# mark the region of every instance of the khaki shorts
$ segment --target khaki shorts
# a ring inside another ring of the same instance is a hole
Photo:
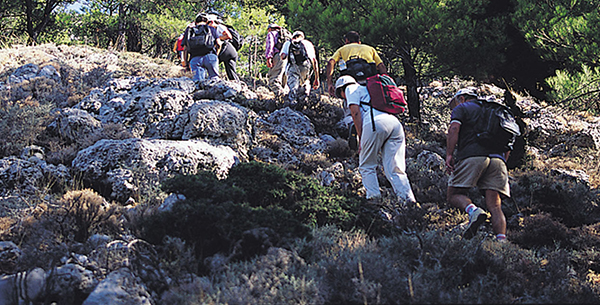
[[[507,168],[503,160],[498,158],[491,158],[490,157],[470,157],[462,160],[456,163],[454,171],[449,178],[448,185],[457,188],[469,188],[477,186],[480,190],[493,190],[497,191],[506,197],[510,197],[510,192],[508,180],[508,173]]]

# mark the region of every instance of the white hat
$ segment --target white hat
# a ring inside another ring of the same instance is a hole
[[[292,38],[295,38],[297,36],[302,36],[303,39],[305,36],[303,32],[301,31],[295,31],[294,33],[293,31]]]
[[[213,14],[208,14],[206,17],[207,22],[213,21],[217,21],[218,20],[218,16]]]
[[[355,79],[352,76],[348,75],[344,75],[337,79],[335,86],[335,92],[337,97],[341,98],[341,90],[345,88],[347,86],[351,84],[355,84],[357,83]]]
[[[275,29],[280,29],[282,28],[275,23],[272,23],[268,25],[268,29],[274,28]]]
[[[455,94],[452,99],[453,99],[461,95],[469,95],[475,97],[477,97],[476,89],[474,88],[461,88],[463,89],[459,89]]]
[[[448,100],[448,104],[452,103],[457,97],[463,95],[468,95],[477,98],[478,96],[476,92],[476,88],[471,87],[469,88],[463,88],[458,90],[451,99]]]

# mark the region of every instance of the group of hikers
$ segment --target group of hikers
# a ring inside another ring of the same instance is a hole
[[[239,35],[232,27],[225,25],[220,15],[213,13],[199,13],[193,22],[188,25],[185,30],[179,37],[174,47],[174,51],[178,53],[182,67],[191,71],[195,82],[208,78],[215,78],[219,77],[219,63],[223,62],[228,79],[238,81],[240,80],[236,70],[238,56],[239,42],[234,39],[236,35]]]
[[[395,87],[382,60],[374,48],[361,42],[359,33],[350,30],[344,37],[345,44],[333,53],[326,65],[327,91],[330,95],[342,99],[346,116],[343,121],[356,133],[356,149],[359,155],[359,169],[368,202],[381,205],[382,196],[377,175],[377,168],[381,159],[384,173],[401,205],[408,206],[419,206],[407,175],[405,162],[406,140],[404,129],[395,112],[374,106],[375,99],[380,100],[380,95],[374,96],[369,83],[375,81],[373,77],[384,75],[391,80],[391,85],[376,83],[380,87]],[[489,145],[481,141],[481,125],[486,120],[488,124],[491,119],[483,117],[489,103],[479,98],[475,88],[462,88],[449,100],[448,105],[452,111],[447,135],[446,170],[449,175],[447,194],[447,200],[451,205],[468,213],[469,221],[463,234],[464,238],[472,238],[489,217],[488,212],[474,204],[468,195],[471,188],[478,187],[484,196],[486,207],[491,215],[492,228],[497,241],[506,241],[506,220],[501,207],[501,198],[510,196],[506,162],[514,141],[508,145]],[[275,23],[270,23],[267,30],[265,57],[268,68],[268,86],[278,96],[286,95],[290,101],[309,96],[310,88],[316,89],[320,86],[318,74],[319,69],[315,49],[302,31],[289,32]],[[231,34],[218,15],[210,14],[199,14],[194,22],[184,31],[181,44],[190,47],[190,30],[200,34],[198,27],[208,28],[215,42],[210,50],[200,51],[183,48],[181,55],[182,66],[191,68],[194,82],[205,78],[207,72],[209,78],[218,77],[218,61],[224,62],[229,80],[240,80],[235,71],[237,56],[234,48],[230,46]],[[333,78],[336,63],[341,76],[334,83]],[[316,73],[311,86],[310,82],[312,73]],[[229,55],[220,57],[225,51]]]

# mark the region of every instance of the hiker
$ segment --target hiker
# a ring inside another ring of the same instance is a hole
[[[219,78],[218,67],[218,59],[217,54],[220,48],[221,42],[220,36],[226,38],[227,34],[217,32],[216,16],[201,13],[197,15],[194,23],[186,28],[182,42],[184,46],[184,57],[186,60],[182,65],[189,65],[193,75],[193,81],[196,82],[206,79],[206,71],[209,78]],[[194,42],[196,37],[208,37],[200,43]],[[189,55],[189,61],[187,61]]]
[[[173,50],[177,55],[178,59],[183,63],[185,62],[183,55],[184,46],[182,44],[184,33],[180,34],[174,45]],[[189,68],[186,63],[186,65],[184,65],[187,71]]]
[[[474,88],[464,88],[457,91],[449,102],[449,106],[452,111],[450,124],[447,135],[446,164],[446,169],[450,176],[448,181],[447,200],[451,205],[467,212],[469,216],[469,223],[463,236],[468,239],[472,238],[477,232],[478,228],[485,222],[488,216],[483,209],[474,205],[468,195],[470,188],[477,186],[485,195],[486,208],[491,214],[492,227],[498,241],[506,241],[506,220],[501,207],[501,196],[510,197],[507,166],[506,161],[510,151],[494,150],[483,146],[478,142],[475,127],[481,116],[482,106],[476,102],[478,97]]]
[[[348,64],[351,59],[363,59],[370,65],[376,67],[369,69],[375,70],[380,74],[387,74],[387,69],[385,65],[374,48],[368,45],[361,43],[359,33],[355,31],[349,31],[344,37],[345,45],[336,50],[332,57],[328,61],[326,69],[326,75],[327,79],[328,91],[331,96],[335,96],[335,89],[332,79],[335,65],[337,62],[341,75],[347,74],[351,68]],[[360,79],[358,83],[362,83]],[[374,70],[371,74],[375,73]]]
[[[417,204],[406,173],[405,154],[406,147],[404,129],[397,117],[391,114],[374,109],[364,103],[370,102],[370,96],[366,86],[358,84],[354,78],[348,75],[343,75],[336,82],[334,92],[336,96],[345,100],[345,107],[349,108],[359,138],[359,169],[362,179],[362,183],[366,191],[366,198],[376,201],[382,197],[377,176],[378,155],[381,154],[384,172],[397,197],[406,203]],[[374,120],[375,130],[373,130],[372,120]]]
[[[232,80],[239,81],[239,77],[236,71],[238,57],[238,53],[236,48],[232,43],[233,35],[227,26],[225,25],[220,17],[218,17],[216,22],[218,26],[217,27],[217,33],[222,33],[221,38],[223,42],[221,49],[218,55],[219,62],[223,63],[228,80]]]
[[[287,60],[281,59],[280,54],[282,46],[278,48],[278,39],[280,35],[283,35],[283,29],[275,23],[271,23],[268,27],[268,31],[266,39],[265,55],[267,60],[267,67],[269,68],[268,79],[270,89],[278,96],[285,95],[286,79],[285,68],[287,64]]]
[[[310,93],[311,66],[316,75],[312,88],[315,89],[319,88],[318,64],[314,47],[310,41],[305,39],[305,34],[301,31],[295,31],[292,35],[292,40],[285,42],[280,53],[282,60],[288,60],[287,72],[287,84],[290,90],[288,97],[290,101],[295,101],[299,96],[303,96],[307,97]]]

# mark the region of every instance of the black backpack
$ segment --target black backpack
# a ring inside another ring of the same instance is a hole
[[[238,50],[242,47],[243,43],[243,40],[241,36],[232,26],[228,25],[226,25],[226,26],[231,34],[232,36],[232,40],[231,38],[230,43],[234,46],[236,50]]]
[[[346,69],[340,73],[352,76],[358,81],[363,81],[372,76],[376,75],[376,68],[374,63],[369,63],[363,58],[354,57],[349,59],[346,63]]]
[[[478,120],[475,126],[476,134],[479,143],[485,147],[492,149],[498,152],[503,152],[512,150],[517,137],[521,135],[520,129],[512,112],[507,106],[494,101],[480,100],[476,101],[481,105],[481,116]]]
[[[215,45],[215,39],[212,34],[211,28],[207,25],[198,25],[195,27],[190,28],[188,32],[187,43],[188,52],[195,56],[202,56],[207,54],[211,52]]]
[[[289,40],[291,40],[291,33],[287,30],[283,28],[282,28],[278,30],[277,31],[275,47],[276,48],[281,51],[282,48],[284,43]]]
[[[294,61],[297,65],[301,65],[308,59],[308,55],[304,44],[302,41],[292,41],[290,44],[289,51],[290,55],[292,55],[294,59]]]

